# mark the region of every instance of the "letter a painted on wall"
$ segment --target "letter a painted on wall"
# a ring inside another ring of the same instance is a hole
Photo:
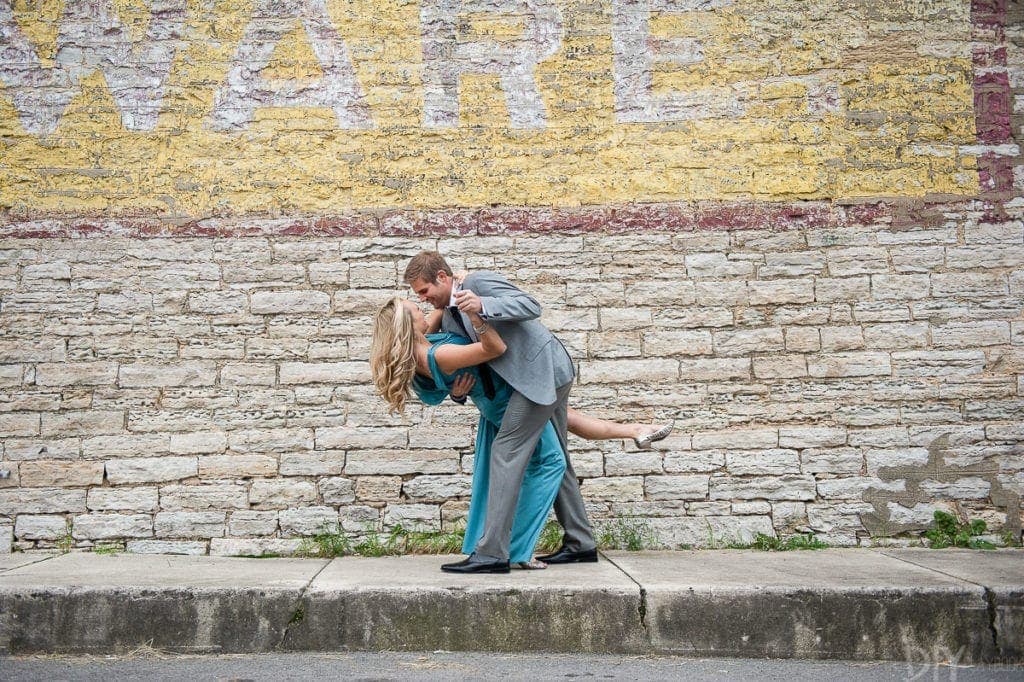
[[[520,0],[513,2],[496,2],[492,0],[424,0],[421,10],[424,62],[424,126],[430,128],[456,127],[459,121],[459,79],[462,74],[495,74],[500,77],[512,128],[544,128],[546,124],[545,107],[536,82],[535,71],[537,64],[558,51],[562,40],[562,21],[560,12],[553,4],[544,0]],[[521,37],[509,41],[460,39],[457,28],[460,16],[472,13],[513,16],[525,23]]]
[[[214,107],[209,120],[211,127],[217,130],[241,130],[248,126],[258,106],[331,108],[341,129],[364,129],[374,127],[344,41],[335,28],[327,12],[325,0],[258,0],[224,83],[216,94]],[[270,62],[276,44],[294,27],[295,20],[301,20],[311,47],[323,70],[323,77],[312,82],[298,81],[270,84],[259,73]]]
[[[120,23],[112,0],[66,0],[57,36],[54,67],[44,67],[35,49],[15,20],[11,0],[0,0],[0,81],[5,87],[0,92],[10,98],[25,130],[34,135],[47,136],[56,129],[69,103],[80,91],[80,80],[98,69],[102,71],[126,129],[139,131],[152,130],[156,125],[168,74],[179,46],[186,10],[186,0],[151,0],[151,15],[145,38],[133,42],[130,29]]]

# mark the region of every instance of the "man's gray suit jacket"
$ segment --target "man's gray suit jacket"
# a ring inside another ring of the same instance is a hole
[[[498,331],[507,346],[505,354],[486,363],[517,391],[532,402],[542,405],[550,405],[556,401],[555,389],[570,382],[575,374],[572,361],[561,342],[538,320],[541,314],[541,306],[534,298],[515,286],[500,274],[490,271],[477,271],[470,274],[463,283],[462,288],[477,293],[487,314],[481,316]],[[465,327],[465,331],[455,322],[450,309],[446,308],[442,320],[443,331],[461,334],[468,332],[474,341],[479,340],[467,316],[459,312]]]

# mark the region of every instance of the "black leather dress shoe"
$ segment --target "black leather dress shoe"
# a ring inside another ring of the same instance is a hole
[[[510,565],[508,560],[495,559],[479,557],[474,554],[461,561],[442,565],[440,569],[444,572],[457,573],[510,573]]]
[[[563,546],[557,552],[547,555],[537,557],[538,560],[549,564],[584,563],[592,563],[598,561],[597,548],[587,549],[589,550],[573,551],[568,549]]]

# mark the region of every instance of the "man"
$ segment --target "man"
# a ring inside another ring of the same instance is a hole
[[[403,277],[421,301],[427,301],[436,309],[443,310],[442,329],[479,340],[466,314],[475,312],[498,330],[507,345],[507,352],[480,368],[484,391],[488,391],[488,370],[498,373],[514,390],[491,450],[491,473],[484,532],[472,555],[463,561],[442,566],[445,572],[470,573],[508,573],[509,541],[513,516],[526,466],[548,420],[553,422],[566,458],[566,468],[554,506],[557,518],[564,530],[563,545],[557,552],[537,558],[548,563],[597,562],[596,546],[567,448],[567,400],[575,374],[573,364],[562,343],[538,320],[542,308],[536,300],[493,271],[471,272],[459,288],[453,286],[452,271],[440,253],[425,251],[412,258]]]

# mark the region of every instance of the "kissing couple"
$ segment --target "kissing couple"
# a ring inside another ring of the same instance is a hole
[[[370,359],[373,382],[393,413],[402,411],[413,392],[426,404],[439,404],[448,396],[460,403],[468,397],[480,412],[476,441],[472,491],[463,548],[468,558],[441,566],[443,571],[455,573],[507,573],[513,565],[519,568],[543,568],[547,565],[598,561],[596,544],[567,448],[567,430],[586,439],[631,438],[643,450],[670,434],[673,424],[655,427],[634,423],[621,424],[588,416],[568,408],[568,397],[575,376],[574,365],[562,343],[539,321],[541,305],[497,272],[476,271],[458,280],[440,253],[425,251],[412,258],[403,277],[419,300],[430,303],[434,310],[426,317],[413,301],[394,296],[381,307],[374,317]],[[534,548],[552,506],[564,533],[561,547],[552,554],[533,558]]]

